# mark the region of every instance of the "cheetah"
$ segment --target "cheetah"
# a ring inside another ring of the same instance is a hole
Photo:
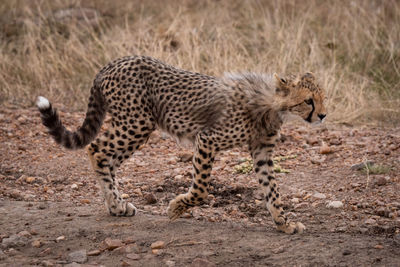
[[[240,146],[248,149],[253,159],[255,175],[263,192],[267,208],[278,230],[288,234],[304,232],[305,226],[300,222],[290,222],[285,215],[276,179],[274,175],[272,155],[283,121],[282,117],[287,113],[296,114],[309,123],[322,121],[326,115],[324,104],[324,90],[317,84],[315,76],[311,73],[281,77],[276,74],[271,75],[251,73],[227,74],[219,78],[179,69],[153,58],[144,56],[132,56],[118,59],[103,67],[96,76],[90,91],[86,116],[81,126],[73,133],[64,127],[56,110],[45,97],[38,97],[37,106],[40,112],[42,121],[55,141],[68,149],[77,149],[86,147],[92,167],[99,181],[109,213],[114,216],[134,216],[138,211],[133,204],[123,200],[117,186],[115,175],[117,168],[148,140],[149,136],[157,127],[180,140],[187,140],[194,144],[193,167],[193,181],[187,193],[179,195],[169,203],[167,214],[171,220],[175,220],[191,207],[202,204],[207,198],[213,161],[218,152]],[[96,139],[107,112],[111,115],[111,126],[106,132]]]

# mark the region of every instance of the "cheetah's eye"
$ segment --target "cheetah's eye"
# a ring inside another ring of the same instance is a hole
[[[312,105],[313,103],[313,99],[310,98],[310,99],[305,100],[304,102],[309,105]]]

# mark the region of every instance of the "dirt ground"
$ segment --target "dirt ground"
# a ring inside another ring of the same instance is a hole
[[[301,235],[286,235],[276,231],[262,200],[253,171],[249,170],[249,156],[245,149],[234,149],[218,154],[212,173],[214,178],[207,203],[176,221],[170,222],[165,213],[168,203],[174,196],[187,190],[191,183],[190,147],[178,146],[174,140],[159,132],[154,133],[146,144],[116,172],[123,196],[136,205],[140,212],[136,217],[122,218],[109,216],[106,211],[85,151],[68,151],[55,144],[46,133],[36,110],[1,107],[0,115],[0,266],[240,266],[400,266],[400,128],[375,128],[325,124],[317,127],[295,122],[287,123],[282,130],[284,136],[275,153],[278,180],[289,219],[303,222],[308,229]],[[67,126],[73,128],[83,121],[83,113],[68,113],[61,107],[61,115]],[[367,170],[362,162],[373,161]],[[329,208],[330,204],[338,204],[337,208]]]

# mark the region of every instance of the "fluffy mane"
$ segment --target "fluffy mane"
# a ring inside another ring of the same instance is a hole
[[[256,121],[258,126],[262,129],[269,131],[277,130],[282,124],[281,114],[282,99],[277,95],[275,91],[277,87],[276,80],[273,74],[264,74],[247,72],[245,73],[225,73],[224,78],[227,83],[231,84],[240,89],[245,96],[247,103],[248,110],[253,120]]]

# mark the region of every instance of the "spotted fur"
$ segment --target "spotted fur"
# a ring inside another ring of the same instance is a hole
[[[254,160],[254,168],[257,178],[264,193],[267,207],[271,214],[278,230],[288,233],[302,232],[305,226],[300,223],[288,222],[282,208],[281,198],[273,171],[272,153],[279,135],[283,114],[288,112],[298,115],[308,122],[320,121],[325,117],[324,94],[311,73],[298,76],[290,76],[285,79],[276,75],[270,75],[249,73],[237,74],[228,74],[221,78],[214,77],[178,69],[150,57],[134,56],[119,59],[110,63],[101,70],[94,80],[85,120],[80,128],[73,132],[68,131],[63,125],[56,111],[48,101],[42,97],[38,100],[38,106],[43,122],[55,140],[66,148],[77,149],[88,145],[88,154],[93,168],[96,173],[105,197],[105,202],[110,214],[117,216],[132,216],[137,213],[134,205],[123,200],[120,195],[115,178],[115,171],[125,159],[129,158],[140,145],[146,142],[150,134],[157,127],[180,139],[186,139],[192,142],[195,148],[193,159],[193,182],[188,192],[180,195],[170,202],[167,212],[170,219],[176,219],[189,208],[202,203],[207,197],[213,160],[219,151],[239,146],[248,148]],[[110,129],[95,140],[107,111],[112,117]]]

